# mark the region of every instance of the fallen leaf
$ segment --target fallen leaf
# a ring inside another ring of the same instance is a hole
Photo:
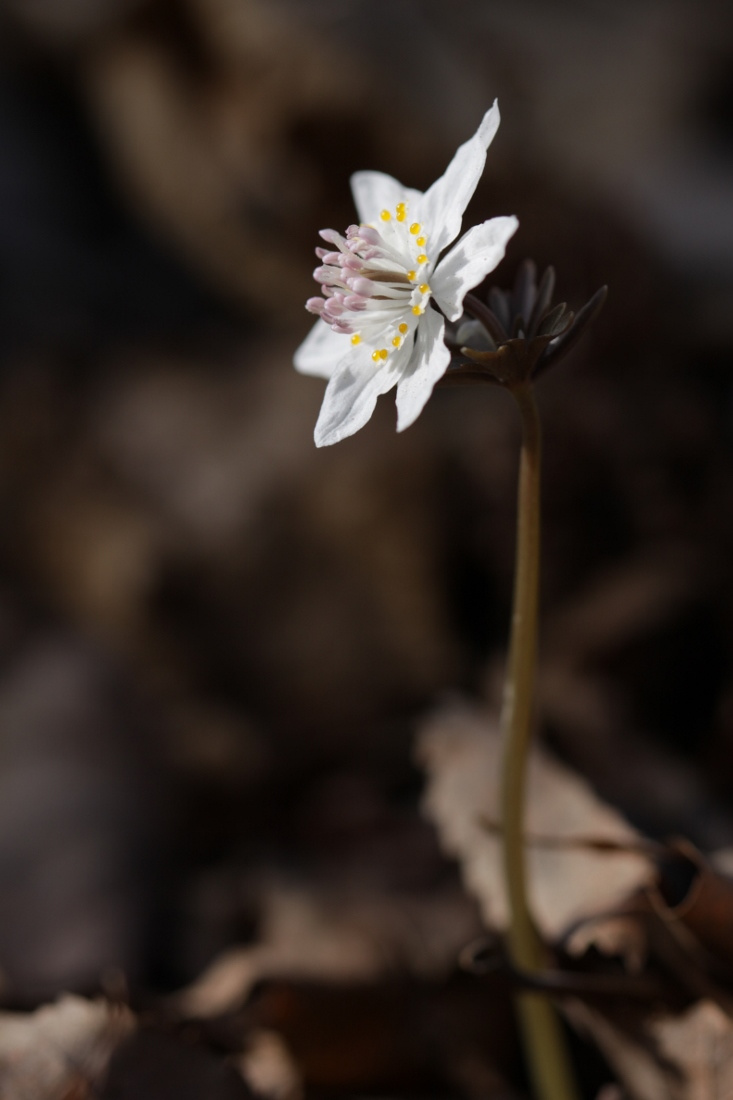
[[[568,1006],[568,1013],[577,1027],[591,1035],[621,1079],[633,1100],[730,1100],[733,1095],[733,1021],[713,1002],[705,1000],[697,1003],[680,1016],[662,1016],[631,1025],[628,1019],[620,1023],[578,1001]]]
[[[122,1041],[134,1030],[135,1024],[131,1013],[126,1009],[101,1000],[91,1001],[67,994],[54,1004],[44,1006],[31,1014],[0,1013],[0,1094],[4,1100],[54,1100],[70,1097],[79,1100],[94,1097],[105,1075],[111,1057]]]
[[[239,1061],[240,1070],[246,1082],[256,1095],[276,1100],[299,1100],[303,1091],[300,1073],[284,1040],[277,1032],[270,1029],[261,1028],[255,1030],[248,1036],[247,1049]]]
[[[657,889],[650,892],[650,899],[656,912],[670,928],[684,931],[687,936],[692,936],[717,965],[717,969],[730,978],[733,974],[733,941],[731,935],[733,924],[733,882],[725,875],[721,873],[688,841],[681,840],[674,843],[670,859],[662,867]]]
[[[562,938],[576,923],[615,909],[636,890],[650,882],[655,872],[651,859],[639,849],[643,838],[612,808],[602,802],[586,782],[550,756],[547,751],[535,745],[528,767],[527,832],[533,836],[578,843],[528,846],[528,887],[532,911],[542,935],[552,942]],[[419,734],[416,756],[429,775],[423,810],[437,828],[445,850],[460,862],[466,888],[478,899],[485,922],[492,930],[507,927],[507,907],[501,863],[500,838],[481,822],[499,819],[500,737],[496,721],[486,713],[456,708],[433,715]],[[599,841],[610,850],[598,852]],[[586,851],[583,841],[591,841]]]
[[[368,983],[384,976],[409,973],[422,978],[444,978],[454,967],[459,951],[479,930],[474,907],[454,888],[428,895],[392,894],[387,897],[362,890],[337,892],[272,882],[263,892],[260,941],[250,946],[232,948],[220,955],[194,983],[174,997],[175,1008],[185,1017],[208,1018],[228,1012],[243,1003],[256,983],[268,979],[311,980],[330,983]]]

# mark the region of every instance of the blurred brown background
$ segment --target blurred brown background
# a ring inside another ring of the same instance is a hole
[[[134,999],[190,983],[222,950],[257,936],[263,878],[356,885],[374,895],[436,893],[457,883],[418,807],[422,780],[410,753],[416,721],[448,692],[495,700],[506,633],[512,569],[517,428],[509,401],[499,392],[438,391],[414,428],[397,437],[391,396],[359,435],[321,453],[311,442],[323,384],[294,373],[290,356],[311,323],[304,310],[319,228],[353,221],[347,177],[355,168],[382,168],[412,186],[427,187],[497,95],[504,118],[467,221],[514,212],[521,224],[495,280],[508,286],[522,257],[556,265],[559,298],[576,308],[603,282],[611,293],[595,329],[540,389],[546,430],[542,704],[547,741],[638,825],[655,836],[683,832],[706,850],[733,845],[733,571],[733,17],[722,3],[341,0],[2,0],[0,19],[0,970],[5,1006],[33,1006],[64,990],[92,993],[122,973]]]

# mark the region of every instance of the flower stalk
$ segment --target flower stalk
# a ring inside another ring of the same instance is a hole
[[[531,382],[527,380],[509,388],[516,400],[522,424],[522,440],[518,492],[516,561],[510,644],[501,721],[503,748],[501,779],[501,804],[504,868],[509,907],[508,945],[514,965],[527,972],[537,971],[543,966],[542,949],[531,919],[527,902],[525,856],[523,837],[527,764],[531,738],[536,667],[540,546],[541,425]],[[534,1088],[539,1100],[576,1100],[577,1094],[559,1020],[549,999],[540,993],[520,993],[516,1001]]]
[[[436,385],[489,383],[509,389],[518,403],[523,431],[519,482],[517,556],[509,658],[502,716],[504,750],[501,783],[504,864],[510,913],[508,940],[514,968],[529,975],[542,969],[542,949],[527,907],[523,829],[527,759],[531,732],[536,661],[539,577],[541,432],[531,379],[557,362],[574,344],[602,307],[607,288],[601,288],[575,316],[563,303],[552,307],[555,273],[549,267],[537,284],[535,264],[527,259],[519,268],[512,292],[491,287],[486,303],[470,293],[498,265],[519,223],[514,216],[499,216],[471,228],[458,239],[463,215],[483,171],[487,152],[500,123],[496,101],[472,138],[460,145],[444,174],[423,194],[380,172],[358,172],[350,179],[359,220],[342,235],[331,229],[320,231],[329,248],[316,249],[320,263],[313,274],[323,293],[308,300],[306,308],[320,318],[295,353],[294,364],[300,372],[329,379],[314,435],[317,447],[333,444],[357,432],[371,417],[379,396],[395,388],[398,432],[414,424]],[[534,1087],[539,1100],[577,1100],[559,1021],[549,1000],[542,993],[524,992],[517,999]]]

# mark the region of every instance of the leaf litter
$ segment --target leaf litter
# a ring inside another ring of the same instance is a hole
[[[733,883],[686,840],[661,844],[649,841],[595,794],[589,784],[538,744],[532,749],[528,772],[527,817],[528,890],[538,930],[571,975],[560,1004],[577,1031],[598,1045],[633,1100],[728,1100],[733,1094],[733,974],[730,964],[733,921]],[[428,777],[422,809],[436,827],[446,852],[458,861],[466,889],[478,899],[486,929],[494,935],[505,930],[507,914],[501,867],[497,777],[501,742],[495,717],[483,710],[454,706],[430,716],[419,733],[415,752]],[[602,974],[613,961],[628,975],[645,972],[660,979],[648,996],[635,1001],[633,984],[615,986],[616,996],[603,996],[613,987],[579,981],[577,967],[597,974],[603,956]]]

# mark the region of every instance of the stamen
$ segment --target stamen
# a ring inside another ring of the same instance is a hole
[[[333,267],[325,266],[314,269],[313,276],[316,281],[324,283],[328,285],[333,285],[339,283],[341,278],[341,270]]]
[[[348,286],[359,295],[367,297],[373,295],[377,289],[375,284],[371,281],[362,277],[354,277],[346,280]]]
[[[344,239],[333,229],[319,230],[319,236],[326,241],[339,247],[344,243]]]
[[[358,227],[358,232],[354,235],[360,238],[368,244],[373,245],[377,245],[380,243],[381,239],[379,232],[373,228],[367,225]]]
[[[322,230],[321,235],[328,247],[316,249],[320,264],[313,273],[324,297],[308,299],[307,308],[318,315],[334,332],[349,335],[349,344],[354,350],[364,343],[376,366],[386,362],[390,354],[413,337],[416,322],[406,322],[407,315],[418,317],[424,313],[431,290],[426,280],[418,284],[427,257],[422,251],[426,238],[419,223],[406,222],[409,203],[405,201],[380,212],[377,221],[369,225],[351,225],[346,231],[345,237],[333,230]],[[406,271],[413,251],[409,239],[417,240],[418,258],[412,260],[416,270]],[[410,232],[406,238],[402,230],[387,228],[393,220],[404,223]],[[376,341],[386,339],[387,347],[375,347]]]

